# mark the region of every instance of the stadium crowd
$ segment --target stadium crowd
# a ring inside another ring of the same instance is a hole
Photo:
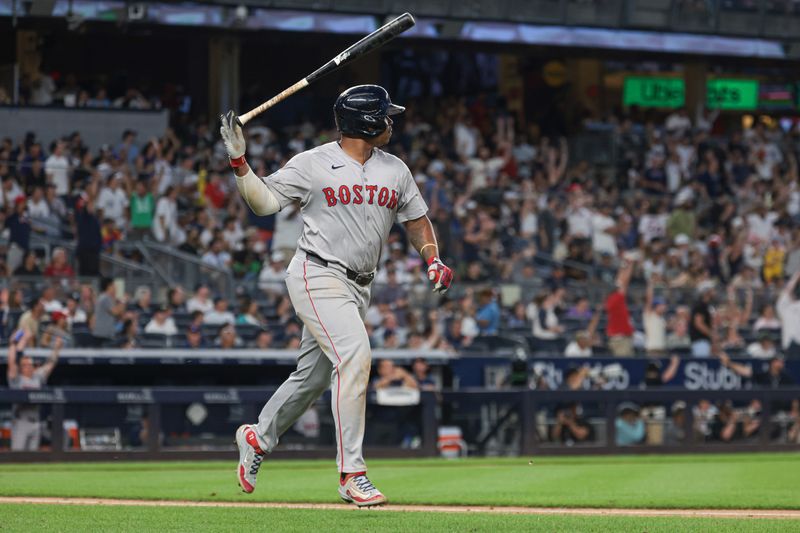
[[[428,204],[446,260],[458,270],[456,289],[435,309],[412,305],[411,300],[425,279],[422,264],[396,227],[383,254],[366,321],[375,347],[460,350],[487,346],[480,340],[515,333],[529,337],[534,350],[571,356],[689,353],[697,357],[735,353],[757,357],[800,356],[800,183],[794,134],[763,123],[718,135],[713,117],[677,111],[658,124],[621,115],[584,123],[588,134],[611,136],[617,148],[617,165],[607,169],[570,156],[568,140],[541,136],[535,124],[519,124],[484,97],[427,103],[411,101],[388,149],[407,162]],[[6,246],[0,270],[8,282],[0,294],[4,338],[17,324],[31,331],[34,343],[45,344],[60,336],[66,344],[138,347],[146,336],[172,336],[175,345],[296,348],[301,330],[282,287],[283,271],[294,250],[302,225],[297,206],[261,220],[250,215],[240,199],[218,135],[203,119],[166,131],[161,138],[141,139],[134,130],[95,150],[86,148],[79,131],[59,139],[2,139],[0,146],[0,225]],[[146,239],[169,245],[233,276],[243,290],[233,298],[206,285],[171,288],[168,294],[154,293],[147,287],[122,287],[101,276],[101,254],[122,254],[117,243]],[[258,174],[267,177],[296,153],[336,138],[336,130],[307,122],[278,132],[264,125],[248,127],[248,159]],[[74,252],[56,246],[45,262],[31,245],[31,233],[74,242]],[[19,280],[39,280],[35,292]]]

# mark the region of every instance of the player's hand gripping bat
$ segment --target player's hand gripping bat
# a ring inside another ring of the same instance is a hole
[[[250,111],[238,117],[237,121],[241,127],[258,115],[317,80],[350,62],[382,46],[414,25],[415,21],[412,15],[406,12],[363,38],[343,51],[312,73]]]

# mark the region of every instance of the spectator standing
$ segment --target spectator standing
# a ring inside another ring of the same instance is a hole
[[[606,254],[615,257],[619,254],[616,242],[617,228],[617,224],[613,217],[613,206],[607,202],[601,204],[599,210],[593,213],[592,218],[592,246],[594,253],[598,255]]]
[[[634,355],[633,338],[634,332],[626,299],[627,292],[634,265],[633,261],[625,261],[620,269],[616,281],[616,290],[605,299],[605,309],[607,316],[606,334],[608,339],[608,348],[615,357],[629,357]]]
[[[124,175],[119,171],[108,178],[106,187],[102,188],[98,197],[96,205],[97,209],[101,210],[103,219],[112,219],[118,228],[125,228],[127,224],[126,214],[128,211],[129,201],[128,196],[121,183]]]
[[[675,242],[681,234],[691,239],[695,236],[696,228],[696,216],[692,207],[693,202],[691,196],[686,194],[678,194],[675,201],[675,206],[668,217],[666,225],[667,237]]]
[[[178,239],[178,216],[176,200],[178,189],[170,185],[167,189],[164,196],[159,199],[156,205],[155,218],[152,227],[153,235],[158,242],[170,244],[179,244]]]
[[[37,390],[43,387],[57,364],[62,343],[60,339],[56,339],[49,359],[42,365],[37,368],[34,364],[33,359],[24,355],[24,350],[30,338],[29,333],[19,330],[9,344],[7,366],[7,378],[9,388],[13,390]],[[11,434],[11,451],[38,451],[41,437],[41,425],[39,407],[35,405],[18,404],[13,406],[12,413]]]
[[[30,246],[31,224],[27,211],[25,197],[21,195],[15,198],[14,203],[14,210],[12,214],[5,219],[5,226],[9,231],[9,245],[6,257],[6,267],[9,272],[13,272],[18,267],[22,264],[23,259]]]
[[[56,141],[52,154],[46,159],[44,167],[47,178],[47,182],[55,186],[57,195],[63,197],[67,196],[70,192],[69,174],[70,168],[70,164],[69,160],[65,154],[65,143],[62,141]]]
[[[667,344],[667,323],[665,318],[667,307],[666,303],[663,299],[654,297],[654,288],[652,283],[648,283],[645,304],[643,311],[643,323],[645,335],[645,349],[648,356],[660,356],[666,354]]]
[[[28,208],[29,216],[33,219],[46,220],[50,218],[50,208],[44,196],[44,188],[41,186],[34,186],[32,194],[28,202]]]
[[[777,306],[777,314],[781,321],[782,341],[782,347],[787,357],[794,358],[800,358],[800,300],[797,295],[798,283],[800,280],[800,271],[796,271],[781,292],[778,299]]]
[[[132,130],[124,130],[121,143],[115,148],[114,153],[118,158],[130,164],[134,163],[139,154],[139,149],[135,144],[137,133]]]
[[[153,226],[155,209],[155,204],[152,193],[148,191],[146,180],[137,180],[134,193],[130,196],[130,237],[135,240],[141,240],[144,236],[149,234]]]
[[[23,331],[27,336],[26,343],[34,346],[38,346],[40,323],[45,312],[45,301],[39,296],[34,302],[30,309],[24,312],[20,317],[18,324],[18,328]]]
[[[710,357],[712,350],[712,344],[718,342],[717,334],[715,331],[711,303],[714,298],[714,290],[713,282],[707,281],[701,283],[698,289],[699,293],[699,298],[692,309],[689,327],[689,333],[691,341],[691,349],[693,357],[698,357],[705,358]]]
[[[100,275],[100,255],[102,248],[102,238],[100,221],[96,215],[94,203],[89,199],[85,200],[81,199],[76,209],[78,274],[82,276],[95,277]]]
[[[125,310],[126,301],[116,299],[114,281],[109,278],[102,278],[100,286],[100,295],[96,303],[94,310],[94,319],[91,331],[97,345],[102,346],[112,343],[116,334],[116,326],[117,322],[122,316]]]
[[[55,186],[51,184],[48,184],[45,191],[45,200],[48,206],[50,214],[50,218],[56,223],[63,223],[67,217],[67,208],[64,200],[57,195]]]

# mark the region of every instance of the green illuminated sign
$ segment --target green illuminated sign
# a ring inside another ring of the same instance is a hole
[[[674,108],[685,106],[685,81],[681,78],[635,77],[629,77],[624,79],[623,98],[623,104],[627,106],[634,105],[645,107]]]
[[[734,110],[753,110],[758,107],[759,89],[759,82],[755,80],[729,79],[716,79],[707,81],[707,107],[711,109]]]

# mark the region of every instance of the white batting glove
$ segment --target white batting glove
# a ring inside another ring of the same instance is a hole
[[[220,133],[227,151],[230,159],[236,159],[243,156],[246,150],[246,142],[241,127],[237,121],[237,117],[233,110],[229,110],[225,115],[220,116],[221,122]]]

